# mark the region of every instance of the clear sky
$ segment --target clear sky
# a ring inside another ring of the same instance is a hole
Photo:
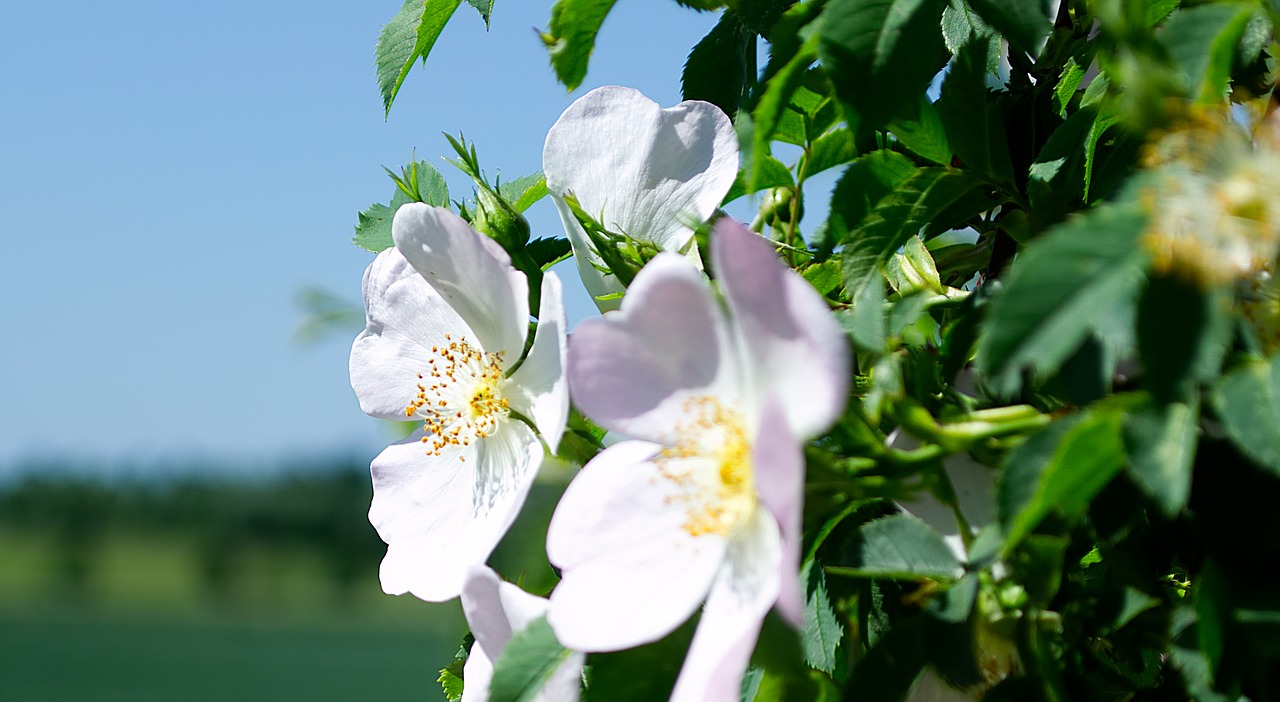
[[[319,286],[357,303],[361,273],[373,256],[349,244],[357,211],[390,197],[393,185],[380,168],[404,163],[414,154],[435,160],[449,149],[440,132],[463,132],[476,142],[485,170],[514,177],[538,170],[545,132],[573,98],[600,84],[632,85],[666,106],[679,101],[679,74],[686,54],[716,19],[658,0],[620,1],[606,23],[584,87],[570,95],[556,84],[534,27],[546,27],[551,1],[498,0],[489,33],[470,6],[462,5],[424,68],[414,68],[386,122],[372,69],[375,37],[400,6],[399,0],[323,2],[229,0],[178,6],[151,0],[110,3],[70,0],[57,3],[8,3],[0,13],[0,424],[0,473],[18,462],[62,457],[91,466],[229,459],[231,463],[290,461],[335,455],[370,457],[389,440],[383,427],[360,412],[347,382],[347,352],[356,327],[309,347],[293,340],[301,314],[294,297],[302,287]],[[531,212],[535,235],[560,235],[560,224],[549,201]],[[577,286],[569,310],[574,320],[594,310]],[[441,164],[456,196],[471,190],[464,179]]]

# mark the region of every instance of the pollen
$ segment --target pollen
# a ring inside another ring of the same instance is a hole
[[[406,417],[422,420],[425,434],[421,440],[428,455],[437,456],[450,447],[468,446],[493,434],[509,414],[509,402],[502,392],[505,365],[502,352],[485,352],[469,343],[466,339],[446,333],[445,345],[432,347],[432,355],[427,368],[417,374],[417,394],[405,408]]]
[[[712,534],[729,537],[743,525],[755,510],[757,502],[750,442],[741,413],[725,406],[715,397],[699,396],[686,400],[682,408],[685,419],[657,459],[662,475],[678,487],[678,492],[668,498],[668,502],[684,504],[688,511],[684,529],[693,536]]]

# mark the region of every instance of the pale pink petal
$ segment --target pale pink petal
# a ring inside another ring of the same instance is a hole
[[[766,399],[753,448],[753,459],[757,491],[763,505],[772,516],[779,528],[781,543],[779,595],[777,605],[780,614],[798,629],[803,626],[805,601],[799,578],[805,468],[803,448],[788,426],[779,404],[771,397]]]
[[[475,641],[464,667],[464,702],[483,702],[488,699],[488,691],[493,671],[493,661],[497,660],[514,634],[545,613],[548,606],[548,600],[525,592],[513,584],[501,581],[492,570],[484,566],[475,566],[469,571],[461,595],[462,607]],[[534,700],[549,702],[570,702],[578,699],[585,656],[575,652],[548,678]]]
[[[427,601],[443,601],[458,596],[469,567],[484,563],[519,512],[543,457],[543,447],[528,427],[517,421],[505,420],[496,432],[465,447],[447,447],[437,455],[428,455],[428,446],[421,443],[422,432],[388,447],[371,464],[374,492],[369,518],[388,548],[379,573],[383,587],[389,594],[411,593]]]
[[[680,486],[651,460],[661,447],[644,442],[628,441],[611,446],[592,460],[572,482],[557,507],[549,529],[547,548],[550,561],[562,570],[563,579],[552,594],[548,620],[561,642],[573,649],[585,651],[618,650],[657,640],[684,622],[703,601],[723,557],[725,541],[713,533],[695,537],[686,530],[689,504]],[[679,471],[679,461],[666,461],[667,471]]]
[[[367,321],[365,330],[358,335],[353,345],[349,363],[350,379],[363,410],[369,414],[383,419],[406,420],[405,408],[417,395],[418,374],[429,368],[433,345],[443,345],[446,332],[462,337],[470,333],[466,325],[441,296],[425,282],[400,253],[389,248],[377,256],[365,272],[363,285]]]
[[[593,296],[622,291],[619,282],[590,265],[601,261],[592,254],[578,223],[559,196],[572,192],[583,208],[609,230],[656,243],[662,250],[679,251],[691,241],[691,225],[708,220],[733,184],[738,168],[738,145],[735,131],[729,118],[711,103],[689,100],[666,110],[634,89],[610,86],[591,91],[568,107],[548,133],[543,152],[543,167],[548,186],[564,221],[584,283]],[[604,302],[601,309],[616,309],[616,302]]]
[[[703,276],[680,256],[664,253],[653,259],[638,275],[618,312],[580,322],[569,340],[569,386],[576,405],[599,425],[634,438],[663,442],[670,441],[686,418],[686,400],[696,396],[713,396],[735,406],[740,383],[737,357],[724,315]]]
[[[716,224],[711,245],[715,269],[741,332],[750,369],[747,374],[759,398],[771,393],[777,395],[796,434],[804,438],[824,431],[842,414],[848,398],[850,355],[847,339],[826,303],[805,279],[782,265],[769,242],[727,217]]]
[[[777,525],[765,510],[757,510],[754,516],[730,542],[724,565],[713,584],[692,642],[671,697],[672,702],[736,702],[740,699],[742,679],[747,668],[763,621],[778,595],[781,546]]]
[[[396,247],[462,318],[478,339],[480,347],[487,352],[504,352],[506,362],[511,365],[520,357],[528,327],[528,284],[524,275],[512,267],[509,256],[496,241],[477,233],[461,218],[448,210],[419,203],[410,203],[399,207],[393,220],[392,232]]]
[[[568,381],[565,373],[566,359],[566,321],[560,281],[554,273],[547,272],[543,280],[538,325],[530,351],[522,364],[511,377],[507,386],[511,408],[531,419],[553,453],[557,450],[566,423],[569,406]]]

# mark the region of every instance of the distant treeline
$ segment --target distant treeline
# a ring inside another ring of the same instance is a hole
[[[32,474],[0,489],[0,528],[25,532],[42,532],[54,536],[63,584],[74,585],[86,578],[103,536],[121,531],[148,532],[190,537],[199,554],[203,580],[214,593],[226,587],[242,551],[251,548],[305,550],[320,555],[330,576],[340,588],[376,570],[384,547],[366,518],[371,492],[367,466],[344,463],[266,478],[221,477],[212,472],[155,480],[121,479],[113,480],[54,473]]]

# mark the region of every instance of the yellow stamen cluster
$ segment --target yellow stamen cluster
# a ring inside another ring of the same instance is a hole
[[[1151,217],[1142,241],[1153,257],[1154,270],[1177,276],[1204,289],[1247,279],[1273,262],[1280,247],[1280,195],[1273,186],[1280,174],[1280,154],[1274,140],[1262,134],[1254,141],[1222,111],[1202,111],[1189,114],[1182,124],[1153,143],[1143,156],[1144,166],[1157,175],[1143,194],[1143,203]]]
[[[427,455],[438,455],[448,446],[467,446],[494,433],[502,420],[509,415],[509,403],[501,391],[503,380],[503,352],[488,353],[474,347],[463,338],[454,339],[451,334],[446,334],[446,346],[432,346],[433,357],[426,372],[418,374],[417,395],[405,408],[406,417],[418,417],[424,424],[425,435],[421,440],[427,447]]]
[[[710,534],[729,536],[744,524],[757,506],[751,446],[741,414],[722,405],[716,397],[698,396],[685,401],[682,411],[687,420],[657,458],[664,477],[682,488],[682,492],[669,498],[669,502],[683,502],[689,505],[684,530],[695,536]]]

